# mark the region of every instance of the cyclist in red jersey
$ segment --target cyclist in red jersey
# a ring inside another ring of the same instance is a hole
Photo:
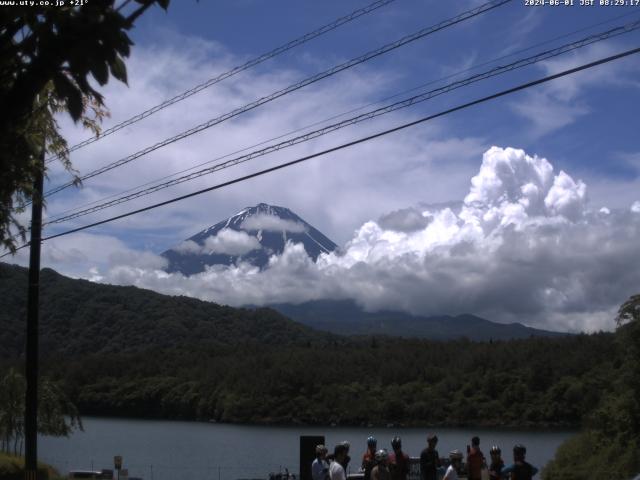
[[[371,476],[371,472],[376,463],[375,457],[376,453],[377,440],[372,436],[367,437],[367,449],[363,456],[362,463],[362,469],[364,472],[364,480],[370,480]]]
[[[395,436],[391,442],[393,450],[389,457],[389,464],[392,480],[407,480],[409,472],[409,456],[402,451],[401,437]]]
[[[468,480],[482,480],[482,469],[485,464],[485,459],[483,454],[479,447],[480,443],[479,437],[473,436],[471,443],[472,443],[471,447],[467,447],[467,460]]]

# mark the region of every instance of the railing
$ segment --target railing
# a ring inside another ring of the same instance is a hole
[[[149,480],[267,480],[271,474],[285,474],[287,465],[267,464],[258,467],[249,467],[242,465],[230,465],[200,464],[184,465],[132,463],[127,462],[122,467],[128,471],[128,479]],[[106,464],[89,460],[85,463],[71,463],[67,460],[63,460],[52,458],[42,458],[41,460],[53,466],[65,479],[70,471],[99,471],[103,469],[113,469],[113,465]],[[114,480],[117,480],[117,473],[114,469]],[[124,480],[121,475],[120,480]]]

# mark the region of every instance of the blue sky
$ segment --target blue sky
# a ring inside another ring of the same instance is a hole
[[[580,7],[526,7],[523,1],[515,1],[488,14],[416,42],[373,61],[361,68],[392,72],[396,76],[378,92],[379,98],[402,91],[459,70],[616,17],[627,16],[572,36],[571,40],[640,18],[640,7]],[[490,137],[498,145],[517,145],[528,151],[538,152],[554,159],[554,164],[580,174],[610,176],[618,180],[638,175],[638,171],[618,159],[620,154],[637,151],[637,116],[630,106],[639,99],[640,91],[631,84],[612,88],[611,83],[593,84],[572,103],[583,108],[573,114],[571,123],[542,136],[533,134],[529,121],[508,107],[526,94],[500,100],[489,105],[448,118],[448,128],[469,135]],[[329,1],[320,2],[300,1],[175,2],[168,14],[157,9],[141,21],[134,37],[140,45],[161,40],[163,30],[174,30],[217,42],[239,55],[250,57],[324,24],[356,7],[368,2]],[[264,65],[261,69],[292,68],[311,74],[455,14],[483,2],[400,0]],[[472,91],[488,92],[540,73],[540,68],[532,68]],[[640,35],[636,32],[608,43],[614,51],[637,45]],[[448,96],[440,105],[451,104],[453,99],[475,98],[470,88],[465,94]],[[340,76],[325,81],[339,88]],[[602,67],[616,77],[617,66]],[[431,112],[434,108],[417,107],[416,112]],[[637,57],[624,61],[637,64]]]
[[[66,274],[102,281],[131,284],[233,304],[296,301],[322,297],[352,297],[369,309],[392,307],[416,313],[477,313],[501,321],[519,320],[552,329],[608,329],[615,307],[638,289],[640,278],[616,270],[630,255],[640,257],[632,240],[640,230],[640,161],[637,109],[640,99],[640,57],[635,56],[509,96],[271,175],[45,244],[43,262]],[[434,81],[432,88],[607,29],[640,20],[640,7],[581,7],[526,6],[515,0],[485,14],[422,39],[179,142],[48,199],[47,218],[268,139]],[[136,44],[128,61],[129,87],[112,82],[103,90],[111,116],[103,125],[108,127],[273,48],[368,4],[364,1],[237,0],[226,2],[174,0],[167,13],[157,8],[142,16],[131,36]],[[211,88],[71,155],[81,175],[321,71],[481,4],[477,1],[431,1],[399,0]],[[272,272],[256,273],[243,266],[191,279],[162,276],[159,253],[245,207],[262,202],[287,206],[343,247],[345,254],[313,266],[295,249],[275,261]],[[46,230],[48,235],[137,208],[370,134],[586,62],[640,46],[640,30],[469,87],[275,154]],[[465,269],[449,261],[469,245],[476,247],[483,262]],[[397,231],[389,219],[406,216],[426,218],[423,230]],[[62,129],[72,145],[88,135],[61,117]],[[49,187],[65,182],[69,175],[55,164],[49,172]],[[290,290],[285,280],[299,274],[308,291]],[[461,75],[464,70],[506,55],[512,55]],[[539,189],[540,204],[530,195],[531,185]],[[425,288],[440,292],[440,297],[424,297]],[[460,304],[445,293],[459,289]],[[369,277],[388,279],[388,283],[370,283]]]
[[[568,82],[576,82],[575,93],[564,99],[562,90],[555,97],[547,86],[492,102],[435,122],[453,136],[484,139],[490,144],[516,146],[551,159],[556,168],[568,171],[578,177],[624,184],[638,179],[638,121],[632,105],[640,99],[640,90],[633,74],[639,59],[634,57],[578,75]],[[486,14],[403,47],[355,68],[355,72],[376,77],[377,85],[367,100],[376,101],[496,58],[581,30],[573,35],[504,59],[502,63],[640,19],[640,7],[590,7],[575,5],[571,7],[528,7],[521,1],[515,1]],[[234,2],[173,2],[168,14],[157,8],[141,19],[132,37],[140,46],[161,45],[174,34],[211,41],[239,59],[249,59],[329,22],[369,2],[324,1],[320,2],[281,1],[271,2],[246,0]],[[298,80],[483,3],[478,1],[397,1],[258,67],[255,71],[267,74],[274,71],[294,69]],[[459,91],[411,109],[410,114],[418,117],[548,73],[543,67],[534,66]],[[599,53],[610,54],[639,45],[640,34],[636,31],[578,53],[578,59],[595,59]],[[346,79],[341,74],[321,82],[320,88],[339,89]],[[350,233],[337,231],[329,225],[323,225],[339,241],[348,240]],[[559,67],[575,64],[574,56],[566,55],[557,60]],[[311,86],[291,96],[293,102],[317,88]],[[631,199],[623,194],[622,199],[606,198],[617,207]],[[276,104],[285,104],[290,100],[283,98]],[[194,76],[194,84],[204,80]]]

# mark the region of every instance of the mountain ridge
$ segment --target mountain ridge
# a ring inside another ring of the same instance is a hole
[[[249,263],[262,269],[268,265],[270,255],[281,254],[288,242],[301,243],[314,262],[321,253],[328,253],[336,249],[337,245],[317,229],[287,208],[261,203],[255,206],[244,208],[235,214],[199,232],[173,247],[160,254],[168,260],[167,272],[171,273],[179,272],[187,276],[203,272],[208,266],[219,265],[234,265],[241,261]]]
[[[475,341],[506,340],[528,338],[532,336],[554,337],[569,335],[565,332],[556,332],[534,328],[518,323],[505,324],[491,321],[471,314],[426,316],[417,316],[397,311],[388,311],[366,312],[352,300],[316,300],[299,304],[270,304],[269,307],[298,322],[315,329],[343,335],[385,335],[408,338],[421,338],[435,340],[451,340],[466,338]]]

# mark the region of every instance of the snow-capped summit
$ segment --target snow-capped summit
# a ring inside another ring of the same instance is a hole
[[[231,265],[241,261],[250,263],[255,266],[262,268],[266,266],[271,255],[282,253],[287,241],[302,244],[309,256],[315,260],[322,253],[327,253],[336,249],[337,245],[316,229],[287,208],[261,203],[253,207],[247,207],[234,215],[198,233],[161,254],[168,260],[167,272],[180,272],[187,276],[204,271],[206,266],[219,264]]]

